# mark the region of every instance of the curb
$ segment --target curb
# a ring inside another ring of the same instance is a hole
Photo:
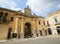
[[[60,37],[60,36],[41,36],[39,37],[34,37],[30,38],[20,39],[16,39],[4,40],[0,40],[0,43],[5,42],[17,42],[22,41],[33,40],[45,38],[49,38],[52,37],[50,38],[57,37],[55,38],[59,37]]]
[[[2,42],[6,42],[8,40],[0,40],[0,44]]]

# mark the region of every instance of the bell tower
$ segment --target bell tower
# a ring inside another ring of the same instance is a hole
[[[28,6],[24,8],[24,11],[25,15],[32,15],[31,12],[31,8],[30,10],[29,6]]]

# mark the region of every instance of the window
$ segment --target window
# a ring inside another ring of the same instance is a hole
[[[5,13],[4,17],[3,18],[3,22],[7,22],[7,19],[8,13]]]
[[[0,23],[2,21],[3,13],[4,12],[0,12]]]
[[[57,29],[57,33],[60,35],[60,26],[57,26],[56,29]]]
[[[55,19],[54,17],[55,22],[57,23],[58,22],[56,17]]]
[[[12,16],[10,21],[13,21],[13,17]]]
[[[8,13],[5,13],[5,17],[8,16]]]
[[[41,24],[39,20],[39,26]]]
[[[43,21],[44,26],[45,25],[45,21]]]
[[[47,25],[50,26],[49,22],[47,20]]]
[[[7,20],[7,18],[5,17],[3,17],[3,22],[6,22]]]
[[[35,21],[36,21],[36,20],[35,19]]]

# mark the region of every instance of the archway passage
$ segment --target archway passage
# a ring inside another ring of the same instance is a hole
[[[11,39],[12,37],[12,28],[9,28],[8,31],[7,39]]]
[[[52,32],[51,28],[48,28],[48,34],[51,35],[52,33]]]
[[[57,31],[60,36],[60,26],[57,26]]]
[[[24,38],[27,38],[32,37],[31,34],[32,36],[31,31],[31,24],[29,23],[25,23],[24,34]]]

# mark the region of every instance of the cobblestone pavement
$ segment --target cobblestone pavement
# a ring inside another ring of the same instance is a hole
[[[3,42],[0,42],[0,44],[60,44],[60,36],[44,36],[40,37],[34,38],[23,39],[15,40],[11,40]]]

